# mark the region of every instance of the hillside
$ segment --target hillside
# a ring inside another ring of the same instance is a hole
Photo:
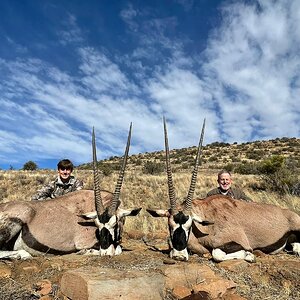
[[[202,160],[201,168],[206,169],[217,169],[228,168],[232,170],[236,169],[238,170],[240,166],[250,166],[276,155],[282,156],[293,162],[293,167],[300,168],[300,138],[289,138],[283,137],[265,141],[257,141],[238,144],[239,143],[232,143],[234,144],[215,142],[204,146]],[[174,149],[170,151],[170,157],[174,172],[175,171],[189,169],[193,166],[197,149],[196,145],[191,147],[179,149]],[[144,166],[146,162],[154,162],[158,164],[165,164],[165,151],[149,152],[129,156],[128,163],[128,169],[140,169]],[[100,168],[110,167],[111,170],[119,170],[120,162],[120,157],[113,156],[108,159],[100,161]],[[77,169],[91,169],[92,167],[91,163],[79,165]],[[248,174],[242,172],[237,173]]]

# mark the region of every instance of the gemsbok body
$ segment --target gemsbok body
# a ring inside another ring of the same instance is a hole
[[[275,205],[241,201],[222,195],[216,195],[208,197],[204,199],[193,199],[198,169],[200,162],[205,123],[204,121],[200,139],[189,191],[186,200],[180,205],[177,204],[173,183],[170,163],[168,139],[165,118],[164,121],[165,142],[167,171],[170,205],[170,209],[146,209],[153,217],[167,217],[170,235],[169,239],[170,251],[170,257],[179,260],[188,260],[189,253],[195,253],[199,255],[207,253],[211,253],[214,260],[218,262],[230,259],[243,259],[250,262],[255,262],[254,250],[259,250],[265,253],[275,254],[285,248],[291,251],[298,256],[300,255],[300,216],[291,210],[281,208]]]
[[[125,216],[136,216],[139,212],[141,208],[126,210],[120,208],[120,202],[119,197],[122,184],[129,150],[131,134],[131,125],[130,128],[126,148],[122,166],[114,193],[102,190],[100,190],[100,181],[97,168],[97,163],[95,137],[94,130],[92,135],[93,153],[94,181],[94,191],[90,190],[82,190],[66,194],[66,195],[53,199],[41,201],[17,201],[0,204],[0,258],[18,258],[25,259],[32,256],[47,254],[66,254],[76,252],[98,255],[117,255],[122,252],[121,245],[121,237]]]

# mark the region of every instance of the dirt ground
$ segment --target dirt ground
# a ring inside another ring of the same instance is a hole
[[[274,255],[265,255],[261,253],[257,253],[257,261],[254,263],[249,263],[243,262],[239,264],[217,263],[212,262],[210,257],[203,258],[195,255],[191,256],[189,262],[182,262],[170,261],[166,252],[167,248],[166,244],[164,240],[154,240],[148,241],[146,245],[142,239],[134,240],[125,238],[123,241],[123,255],[112,257],[84,256],[73,254],[62,256],[50,256],[38,257],[23,261],[17,260],[13,261],[9,260],[0,260],[0,270],[7,270],[7,276],[0,276],[0,300],[32,299],[50,299],[63,300],[67,299],[60,291],[60,278],[65,271],[78,268],[84,266],[97,266],[113,268],[117,269],[154,270],[166,263],[187,264],[195,262],[209,266],[212,270],[224,278],[233,280],[237,284],[236,293],[237,294],[247,299],[276,299],[280,300],[289,299],[300,299],[300,258],[286,253]],[[51,290],[47,297],[41,298],[42,280],[49,280],[51,283]],[[156,248],[162,250],[157,252]]]

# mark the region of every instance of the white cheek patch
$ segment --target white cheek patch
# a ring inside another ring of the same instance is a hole
[[[182,225],[183,229],[188,232],[190,229],[192,225],[192,221],[193,221],[191,216],[190,215],[186,223]]]
[[[174,222],[173,218],[171,219],[170,217],[169,222],[170,233],[172,237],[176,229],[177,229],[181,226],[180,225]]]
[[[109,220],[107,223],[101,223],[98,218],[95,219],[95,223],[99,230],[99,232],[104,228],[105,228],[109,231],[112,236],[112,239],[116,238],[115,237],[115,233],[114,229],[116,225],[117,221],[117,218],[114,214]]]
[[[104,227],[107,227],[105,228],[109,229],[109,227],[112,228],[114,228],[117,222],[117,218],[116,215],[113,215],[110,219],[108,223],[105,223],[108,225]]]
[[[171,237],[173,237],[173,235],[177,228],[178,230],[181,226],[185,233],[186,239],[187,240],[188,240],[190,228],[191,228],[193,220],[191,216],[189,216],[187,222],[181,225],[175,222],[173,217],[171,217],[170,216],[168,224],[169,223]]]

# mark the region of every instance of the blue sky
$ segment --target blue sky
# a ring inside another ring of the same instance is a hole
[[[162,119],[164,114],[168,122],[170,148],[190,147],[197,144],[201,125],[205,117],[207,121],[205,144],[217,141],[229,143],[271,139],[284,136],[300,138],[299,98],[300,94],[300,0],[261,1],[171,0],[128,1],[106,0],[73,1],[59,0],[0,0],[0,168],[7,169],[10,165],[17,169],[31,159],[41,168],[56,168],[57,161],[63,158],[69,158],[77,165],[91,161],[91,130],[94,125],[97,138],[98,160],[123,153],[129,124],[133,122],[131,154],[162,150],[164,146]]]

